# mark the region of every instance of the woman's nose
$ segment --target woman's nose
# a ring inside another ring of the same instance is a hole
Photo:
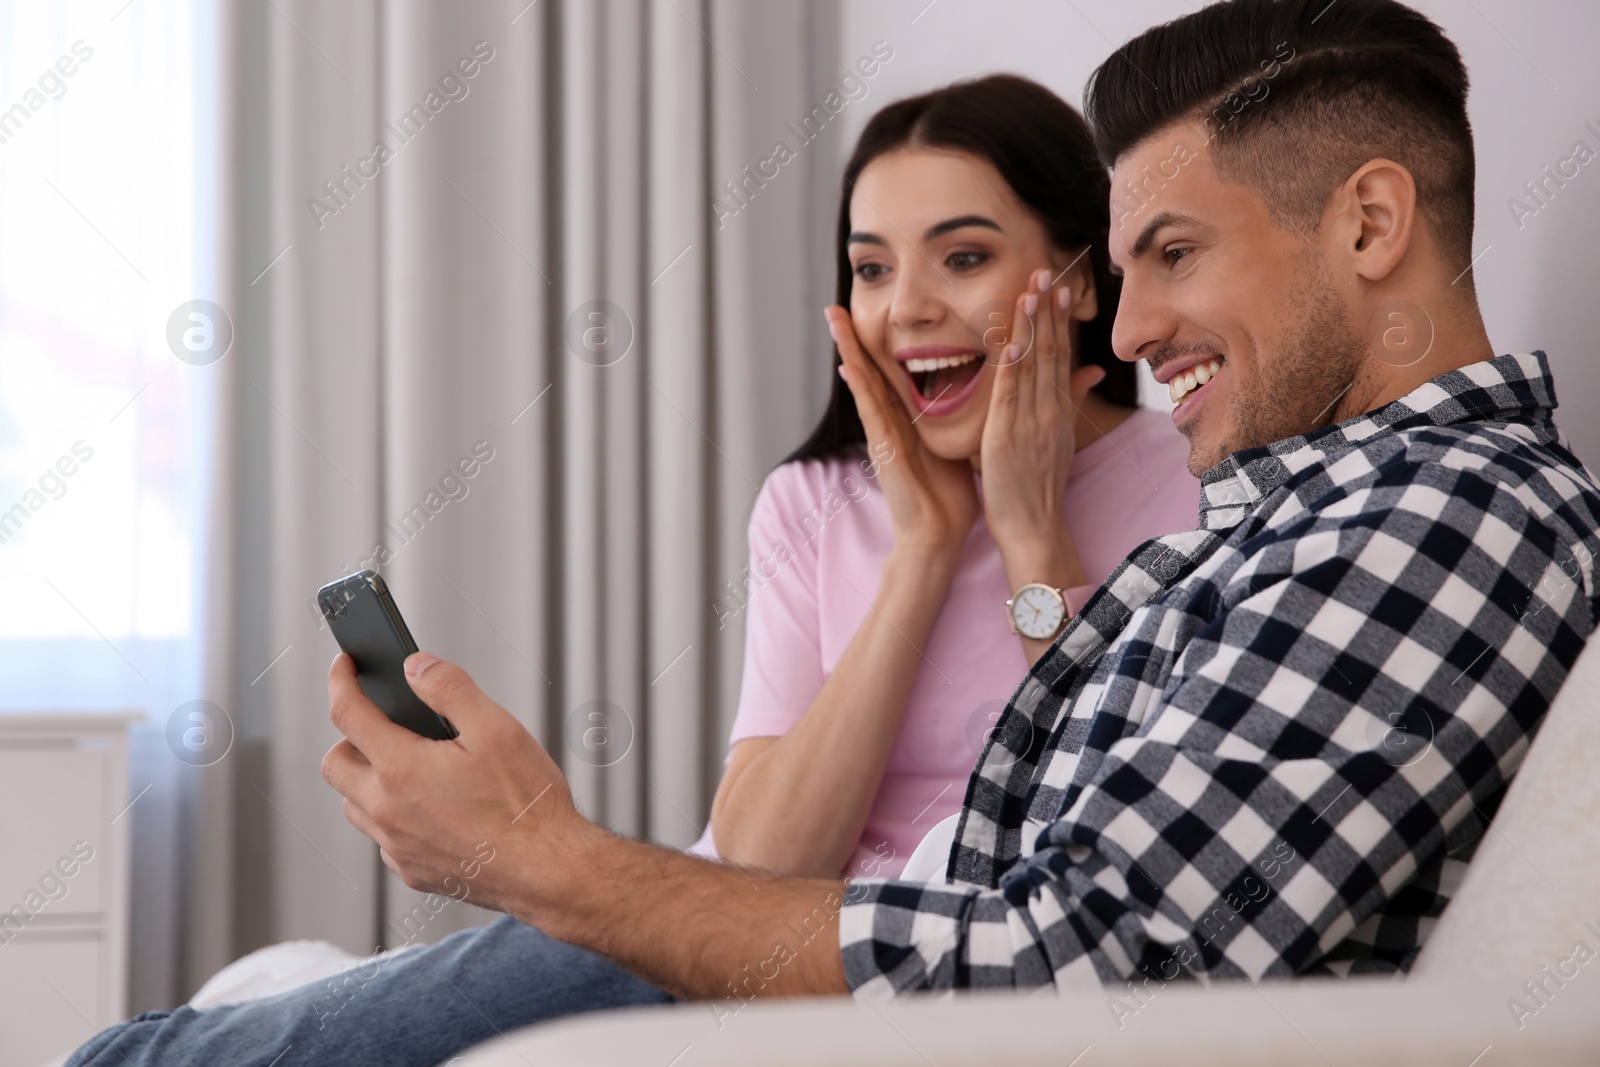
[[[946,284],[931,276],[932,271],[925,267],[921,270],[902,272],[896,283],[890,306],[890,322],[902,330],[937,325],[948,311],[942,296],[937,290]]]

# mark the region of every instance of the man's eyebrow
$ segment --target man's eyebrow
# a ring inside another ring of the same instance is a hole
[[[1154,216],[1144,227],[1130,249],[1130,256],[1136,258],[1143,255],[1151,247],[1158,232],[1164,228],[1187,225],[1199,225],[1201,220],[1192,216],[1170,211],[1163,211]]]
[[[1188,225],[1202,225],[1201,220],[1192,216],[1170,211],[1163,211],[1152,217],[1146,224],[1130,247],[1128,255],[1130,259],[1138,258],[1148,251],[1153,244],[1156,236],[1163,228]],[[1115,276],[1121,276],[1123,271],[1112,262],[1110,272]]]

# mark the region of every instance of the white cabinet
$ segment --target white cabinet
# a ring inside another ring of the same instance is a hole
[[[0,1065],[28,1067],[80,1045],[100,1029],[125,1017],[128,937],[128,828],[126,773],[126,730],[135,713],[0,713]]]

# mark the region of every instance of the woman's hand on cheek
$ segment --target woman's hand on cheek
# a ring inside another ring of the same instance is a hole
[[[425,653],[415,653],[407,661],[407,678],[420,698],[454,725],[460,736],[448,741],[429,740],[391,722],[361,691],[349,656],[340,654],[329,671],[330,717],[345,738],[328,751],[321,767],[325,780],[344,796],[344,812],[349,821],[378,844],[383,862],[413,889],[467,899],[488,908],[526,914],[539,891],[538,873],[554,874],[578,851],[573,845],[590,826],[575,810],[565,778],[546,752],[510,713],[483,694],[463,669]]]
[[[1032,555],[1063,538],[1062,500],[1076,445],[1076,420],[1085,395],[1106,375],[1103,369],[1092,365],[1072,370],[1071,331],[1071,291],[1066,285],[1050,290],[1050,271],[1044,269],[1031,275],[1029,290],[1017,299],[1010,339],[997,365],[981,447],[985,518],[1003,552],[1011,545],[1026,545]]]
[[[904,403],[859,342],[848,310],[835,304],[823,310],[842,361],[841,374],[851,392],[866,435],[867,444],[891,512],[897,545],[952,561],[958,557],[979,511],[973,470],[968,462],[944,459],[926,450]]]

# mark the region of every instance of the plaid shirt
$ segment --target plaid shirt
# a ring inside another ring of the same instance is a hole
[[[849,883],[839,927],[846,975],[856,995],[876,1000],[908,990],[1407,970],[1446,904],[1542,719],[1596,622],[1600,491],[1553,424],[1554,391],[1544,353],[1502,356],[1443,374],[1376,412],[1230,457],[1204,476],[1199,529],[1147,541],[1116,569],[1023,680],[997,724],[971,777],[943,885],[866,878]]]

